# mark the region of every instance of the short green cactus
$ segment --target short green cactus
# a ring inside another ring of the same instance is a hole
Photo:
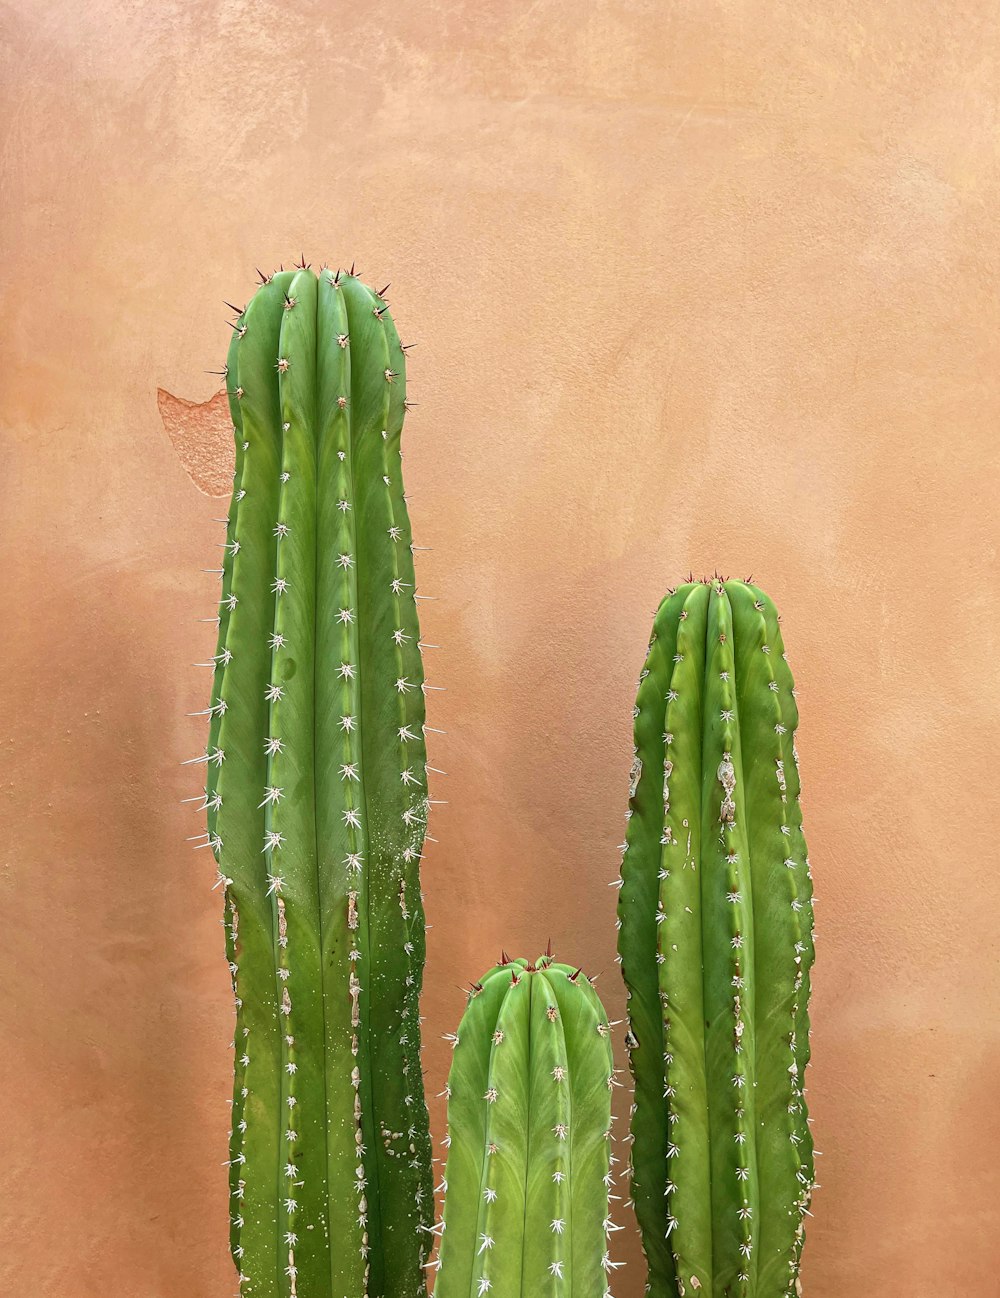
[[[628,994],[630,1061],[635,1083],[632,1135],[633,1196],[649,1267],[649,1292],[656,1298],[776,1298],[796,1292],[804,1219],[814,1185],[813,1154],[802,1081],[809,1054],[807,1005],[812,958],[812,886],[799,805],[799,781],[794,739],[798,713],[775,608],[764,592],[747,583],[717,580],[684,585],[665,598],[657,614],[634,713],[635,757],[619,907],[619,948]]]
[[[581,971],[545,956],[534,963],[504,960],[474,986],[458,1031],[448,1085],[448,1152],[436,1298],[560,1298],[570,1294],[598,1298],[607,1292],[610,1175],[611,1091],[614,1075],[608,1020],[595,989]]]
[[[352,275],[302,267],[268,276],[235,323],[226,371],[236,442],[236,473],[227,531],[207,759],[208,835],[224,889],[228,952],[237,1004],[235,1084],[231,1144],[232,1248],[245,1298],[409,1298],[426,1292],[424,1272],[433,1207],[428,1120],[422,1084],[418,1006],[426,941],[419,872],[427,809],[423,682],[410,530],[401,479],[400,438],[405,406],[405,355],[383,299]]]

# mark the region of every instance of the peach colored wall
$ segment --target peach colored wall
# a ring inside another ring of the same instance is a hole
[[[198,780],[180,761],[199,750],[207,677],[190,664],[212,652],[213,567],[224,504],[197,489],[219,479],[209,410],[201,461],[185,445],[178,403],[210,400],[228,337],[222,300],[244,301],[257,264],[351,258],[389,293],[404,338],[416,338],[405,459],[424,589],[430,660],[439,780],[426,877],[432,931],[426,1002],[429,1090],[439,1091],[448,1060],[437,1035],[455,1024],[466,984],[505,946],[531,955],[545,943],[599,971],[613,1011],[621,1010],[610,888],[623,831],[634,684],[658,596],[689,569],[753,574],[778,602],[800,691],[805,812],[820,902],[810,1098],[823,1160],[804,1273],[806,1298],[991,1298],[1000,1292],[1000,979],[998,975],[997,750],[998,106],[1000,19],[990,0],[668,0],[362,3],[14,1],[6,6],[0,175],[4,233],[4,839],[0,894],[0,1293],[38,1298],[220,1298],[231,1294],[225,1171],[231,1005],[211,860],[185,844],[199,817],[181,804]],[[639,1298],[644,1274],[633,1237],[616,1294]]]

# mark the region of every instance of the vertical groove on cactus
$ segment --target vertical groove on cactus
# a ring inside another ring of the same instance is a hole
[[[207,768],[204,804],[209,842],[218,857],[217,814],[220,802],[217,786],[221,762],[215,759],[219,752],[219,736],[225,704],[222,698],[222,676],[232,653],[226,647],[232,592],[233,558],[239,551],[237,519],[242,496],[241,481],[246,449],[239,402],[231,392],[228,397],[235,442],[235,464],[233,493],[226,523],[226,540],[223,545],[222,584],[218,616],[219,624],[217,651],[213,658],[214,674],[211,704],[209,710],[209,734],[206,749]],[[236,981],[236,949],[238,938],[238,920],[232,895],[225,893],[223,921],[227,961],[230,972],[236,1008],[234,1031],[234,1083],[229,1168],[230,1194],[233,1207],[230,1220],[230,1247],[236,1261],[242,1256],[240,1201],[243,1134],[246,1128],[244,1117],[244,1018]],[[235,364],[240,331],[234,330],[225,367],[225,376]]]
[[[628,992],[630,1064],[635,1082],[631,1137],[632,1187],[654,1298],[697,1292],[707,1298],[779,1298],[796,1292],[805,1214],[814,1185],[812,1148],[802,1083],[809,1050],[807,1006],[812,958],[812,883],[802,830],[794,736],[798,712],[774,606],[762,591],[746,583],[716,580],[683,586],[663,600],[656,617],[634,711],[635,755],[619,906],[619,951]]]
[[[384,301],[351,275],[302,268],[268,276],[236,322],[226,369],[237,451],[234,490],[227,525],[204,804],[225,901],[226,946],[237,1005],[231,1153],[231,1244],[245,1298],[410,1297],[427,1292],[423,1274],[432,1204],[429,1135],[420,1064],[419,1001],[425,943],[419,871],[427,809],[423,687],[409,523],[402,488],[399,447],[405,403],[405,358]]]
[[[611,1091],[614,1075],[608,1020],[595,990],[583,973],[544,956],[531,966],[524,959],[500,964],[474,986],[457,1035],[448,1086],[449,1145],[436,1298],[463,1298],[488,1294],[492,1298],[550,1298],[571,1293],[596,1297],[608,1293],[606,1275],[612,1268],[607,1245],[611,1176]]]

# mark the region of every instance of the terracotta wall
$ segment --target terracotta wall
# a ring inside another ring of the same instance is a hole
[[[223,300],[244,301],[259,267],[295,258],[351,260],[389,292],[404,339],[416,339],[405,459],[420,561],[430,655],[435,766],[443,767],[425,875],[432,930],[426,1001],[429,1090],[439,1091],[463,986],[506,948],[530,954],[546,943],[597,971],[613,1011],[621,1010],[610,888],[623,835],[634,684],[658,596],[689,569],[753,575],[777,600],[800,691],[805,814],[820,901],[810,1097],[823,1159],[803,1278],[806,1298],[990,1298],[1000,1292],[1000,987],[997,934],[997,255],[999,18],[994,3],[920,0],[627,0],[342,4],[233,0],[196,4],[12,0],[5,10],[2,155],[3,283],[4,862],[0,881],[0,1293],[38,1298],[219,1298],[231,1294],[225,1169],[231,1005],[211,860],[184,841],[201,826],[182,801],[198,782],[181,760],[197,752],[209,654],[220,514],[218,425],[209,402],[228,339]],[[644,1274],[633,1237],[616,1294],[639,1298]]]

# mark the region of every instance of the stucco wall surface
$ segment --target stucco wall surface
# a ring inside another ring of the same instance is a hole
[[[342,4],[233,0],[189,4],[12,0],[2,9],[3,433],[3,852],[0,887],[0,1293],[38,1298],[224,1298],[236,1287],[227,1252],[226,1138],[232,1010],[212,861],[184,840],[202,827],[188,806],[204,723],[184,715],[205,706],[215,579],[229,450],[216,377],[229,338],[223,301],[244,302],[255,274],[297,257],[350,263],[388,292],[404,340],[415,340],[405,450],[421,584],[430,682],[446,687],[430,699],[436,798],[425,876],[431,930],[425,1001],[428,1091],[441,1090],[462,990],[504,947],[530,955],[545,945],[597,972],[615,1018],[624,1004],[614,953],[613,891],[627,795],[632,697],[653,611],[664,589],[691,571],[752,575],[777,601],[800,696],[804,809],[819,902],[810,1101],[823,1156],[803,1279],[806,1298],[992,1298],[1000,1292],[1000,992],[997,853],[998,125],[1000,18],[993,2],[913,0],[628,0]],[[630,1226],[616,1295],[640,1298],[644,1271]]]

